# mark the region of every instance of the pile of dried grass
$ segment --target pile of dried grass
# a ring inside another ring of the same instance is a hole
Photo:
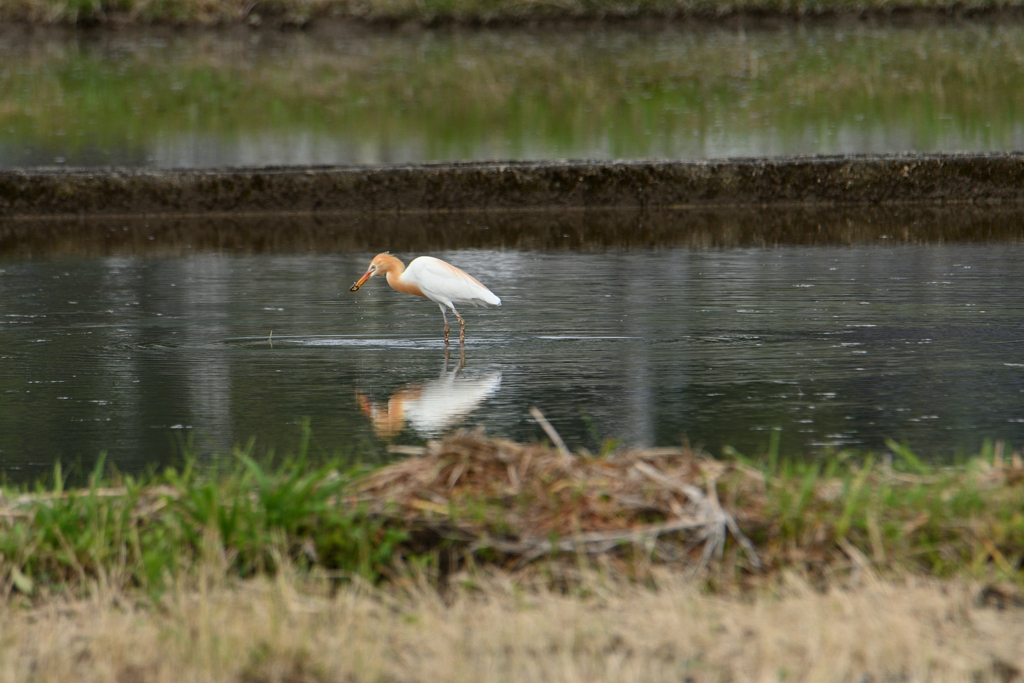
[[[480,431],[460,432],[420,449],[402,449],[412,457],[373,473],[358,483],[351,500],[368,505],[371,514],[394,518],[410,529],[429,529],[443,536],[467,542],[473,551],[487,548],[528,561],[555,551],[601,553],[622,546],[642,547],[675,557],[698,553],[700,566],[724,550],[727,534],[731,533],[744,550],[750,564],[756,568],[761,564],[752,544],[741,531],[734,516],[719,499],[716,483],[724,475],[738,472],[738,466],[705,458],[688,448],[625,450],[601,457],[486,437]],[[739,479],[747,484],[745,499],[763,499],[763,480],[752,470]]]

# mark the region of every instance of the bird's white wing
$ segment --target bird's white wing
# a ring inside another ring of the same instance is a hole
[[[501,305],[501,300],[477,280],[460,269],[433,257],[421,256],[412,261],[401,278],[406,281],[414,282],[428,298],[439,303],[469,304],[474,306],[487,305]]]

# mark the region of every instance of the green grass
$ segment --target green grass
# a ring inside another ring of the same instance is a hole
[[[420,160],[602,156],[621,158],[704,156],[723,139],[756,146],[772,140],[782,149],[807,149],[809,134],[820,149],[842,148],[844,136],[870,138],[892,130],[906,149],[930,150],[956,144],[979,150],[1010,149],[1016,144],[1024,102],[1024,25],[979,23],[962,26],[852,28],[792,27],[771,31],[643,31],[433,32],[409,35],[372,34],[337,43],[289,33],[280,50],[252,48],[246,35],[185,36],[136,44],[130,52],[92,41],[29,40],[0,49],[5,68],[0,70],[0,143],[15,151],[25,146],[75,161],[99,150],[112,150],[116,161],[170,153],[194,140],[211,139],[229,149],[294,137],[363,145],[373,153],[410,154]]]
[[[29,491],[6,490],[0,510],[0,588],[32,596],[87,592],[94,586],[111,586],[158,595],[169,586],[194,580],[212,566],[228,578],[273,574],[282,563],[342,580],[357,577],[373,582],[392,579],[413,570],[435,577],[470,562],[479,565],[508,563],[508,556],[471,548],[476,538],[448,537],[436,530],[479,520],[482,536],[517,535],[516,510],[530,502],[455,495],[445,512],[431,511],[433,527],[390,509],[371,512],[346,494],[364,472],[340,470],[331,463],[314,466],[307,461],[308,427],[296,453],[273,464],[258,464],[248,448],[236,448],[229,468],[204,469],[191,464],[142,479],[129,476],[104,477],[102,461],[83,488],[65,491],[59,464],[49,485],[38,484]],[[753,542],[765,569],[754,573],[733,542],[710,570],[717,580],[756,580],[790,568],[822,578],[861,568],[882,573],[1024,581],[1024,466],[1005,462],[1000,448],[989,446],[981,453],[956,467],[928,466],[904,446],[892,443],[886,458],[846,454],[811,463],[772,456],[757,464],[736,459],[716,482],[718,497]],[[636,553],[650,552],[624,545],[610,552],[635,569]],[[558,556],[549,556],[542,562],[559,562]]]
[[[774,140],[784,148],[805,148],[810,130],[824,149],[841,146],[844,135],[872,136],[885,129],[906,137],[901,145],[921,151],[956,143],[987,151],[1013,147],[1023,112],[1024,26],[1014,24],[834,30],[809,27],[774,31],[544,32],[512,36],[499,32],[385,36],[377,34],[337,44],[290,34],[281,52],[253,49],[245,37],[175,38],[122,51],[87,41],[28,41],[0,51],[6,69],[0,71],[0,142],[15,150],[24,144],[70,160],[100,149],[138,160],[194,139],[211,138],[229,147],[296,135],[364,144],[387,151],[413,150],[422,161],[482,158],[529,158],[543,152],[554,157],[579,158],[597,154],[617,158],[701,156],[702,145],[719,139]]]
[[[838,565],[867,566],[880,571],[943,577],[960,576],[999,578],[1019,582],[1024,578],[1024,472],[1017,457],[1014,467],[1004,466],[1000,448],[988,443],[981,453],[956,465],[939,467],[926,464],[907,447],[889,440],[888,463],[872,455],[845,453],[822,462],[784,461],[755,467],[765,479],[763,500],[752,501],[739,494],[737,504],[741,510],[752,504],[748,528],[771,568],[799,566],[806,571],[828,573]]]
[[[49,486],[38,484],[29,492],[5,491],[5,508],[0,525],[0,562],[10,587],[26,593],[84,588],[96,582],[159,592],[173,580],[189,577],[213,559],[226,575],[241,577],[274,572],[281,560],[304,569],[314,566],[336,571],[339,576],[357,575],[376,581],[391,563],[396,546],[406,538],[404,530],[386,527],[383,519],[370,519],[361,508],[338,505],[335,500],[354,473],[338,471],[332,464],[309,466],[307,462],[308,429],[298,452],[268,469],[254,461],[248,449],[235,448],[232,467],[228,471],[203,471],[192,464],[141,480],[128,475],[104,480],[102,459],[86,488],[63,491],[64,476],[58,463]]]

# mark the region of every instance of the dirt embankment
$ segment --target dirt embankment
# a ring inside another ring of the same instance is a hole
[[[859,0],[856,4],[837,0],[569,0],[556,3],[541,3],[525,0],[166,0],[157,3],[146,0],[77,0],[68,3],[55,0],[4,0],[0,5],[0,21],[33,28],[52,26],[112,30],[145,26],[206,29],[217,28],[331,30],[341,25],[371,28],[514,26],[553,24],[675,22],[723,24],[738,23],[746,26],[795,21],[952,21],[984,19],[998,20],[1019,19],[1024,13],[1020,0]]]
[[[200,214],[215,212],[327,212],[378,213],[629,208],[654,210],[687,207],[821,206],[919,204],[1024,204],[1024,153],[989,154],[846,156],[823,156],[678,162],[475,162],[375,167],[238,168],[214,170],[153,170],[131,169],[75,170],[35,169],[0,171],[0,216],[81,215]]]

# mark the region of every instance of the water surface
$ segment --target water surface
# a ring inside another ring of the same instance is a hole
[[[985,437],[1024,444],[1024,250],[1019,243],[699,249],[673,248],[591,252],[484,249],[431,252],[474,273],[504,300],[501,309],[469,309],[465,366],[454,352],[446,364],[438,306],[372,281],[356,294],[347,288],[363,271],[373,252],[336,254],[62,257],[0,261],[0,467],[14,480],[47,471],[55,460],[88,467],[102,449],[120,470],[136,471],[173,459],[173,443],[191,437],[201,453],[223,450],[255,437],[260,448],[294,449],[302,419],[310,418],[318,453],[376,457],[390,443],[421,443],[459,425],[482,425],[489,433],[524,440],[543,437],[527,410],[539,406],[572,447],[599,448],[606,438],[639,445],[673,445],[687,439],[717,454],[727,444],[751,455],[765,449],[771,430],[781,429],[783,451],[809,457],[842,448],[879,449],[886,437],[906,440],[923,455],[939,459],[978,449]]]

